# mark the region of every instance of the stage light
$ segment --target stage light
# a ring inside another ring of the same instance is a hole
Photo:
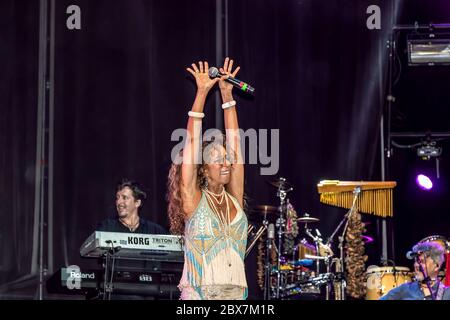
[[[450,38],[441,39],[437,38],[439,36],[431,33],[431,34],[420,35],[419,38],[416,34],[415,39],[410,38],[407,40],[408,56],[409,65],[424,65],[428,66],[439,65],[450,65]]]
[[[423,174],[419,174],[418,176],[417,174],[416,181],[417,185],[422,189],[427,191],[432,189],[433,188],[433,184],[430,178],[427,176]]]
[[[417,148],[417,156],[422,157],[420,158],[429,160],[431,157],[435,157],[435,158],[440,156],[442,152],[442,148],[436,146],[436,143],[434,141],[425,144]]]

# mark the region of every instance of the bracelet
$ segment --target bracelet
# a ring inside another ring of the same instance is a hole
[[[236,101],[234,100],[227,102],[223,104],[222,105],[222,109],[226,109],[236,105]]]
[[[189,118],[190,117],[201,119],[204,118],[205,114],[203,112],[199,112],[189,111],[188,114]]]

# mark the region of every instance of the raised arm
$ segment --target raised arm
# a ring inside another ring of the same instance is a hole
[[[200,139],[202,124],[202,116],[206,98],[209,91],[219,79],[218,78],[210,79],[208,75],[208,62],[204,61],[205,62],[200,61],[197,66],[195,63],[191,64],[192,68],[187,68],[186,70],[193,75],[196,81],[197,91],[195,99],[191,109],[191,114],[188,119],[187,128],[187,137],[183,152],[183,161],[181,173],[181,186],[182,196],[184,204],[195,209],[196,204],[192,203],[199,194],[199,190],[197,184],[197,164],[201,159],[201,139]]]
[[[234,162],[232,166],[230,182],[227,186],[227,191],[237,199],[242,208],[243,206],[244,180],[244,159],[242,159],[239,128],[236,106],[234,105],[224,109],[224,118],[227,143],[227,152],[232,152],[231,156],[234,158]],[[223,80],[222,79],[219,83],[223,104],[234,101],[232,93],[233,85]],[[223,68],[220,68],[220,72],[229,76],[235,77],[240,69],[239,65],[233,72],[233,60],[231,60],[227,57],[224,62]]]

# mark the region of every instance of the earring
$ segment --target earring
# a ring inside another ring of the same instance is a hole
[[[209,187],[208,186],[208,180],[206,176],[205,178],[205,188]]]

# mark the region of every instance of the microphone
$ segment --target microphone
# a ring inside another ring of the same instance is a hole
[[[406,258],[410,260],[412,260],[418,257],[421,253],[421,252],[408,251],[406,254]]]
[[[224,80],[230,83],[234,86],[247,93],[254,94],[255,89],[248,84],[242,81],[237,79],[230,76]],[[208,73],[210,78],[215,78],[223,76],[225,74],[220,73],[220,71],[215,67],[210,67]]]

